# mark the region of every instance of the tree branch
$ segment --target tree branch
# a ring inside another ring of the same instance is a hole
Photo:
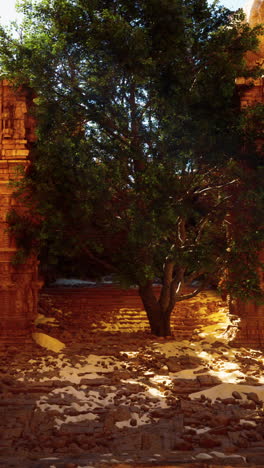
[[[235,179],[230,182],[228,182],[224,184],[208,187],[205,188],[199,191],[195,191],[194,194],[195,195],[199,195],[208,191],[213,190],[222,189],[220,188],[226,187],[235,183],[236,182],[238,182],[238,179]]]
[[[171,283],[170,288],[170,298],[169,307],[170,311],[172,311],[176,302],[177,296],[181,289],[183,284],[184,284],[184,278],[185,268],[179,268],[175,277]]]
[[[200,287],[199,287],[194,291],[192,293],[180,296],[177,299],[176,297],[175,303],[178,302],[189,299],[195,296],[201,292],[204,288],[207,282],[208,281],[204,281],[201,285]]]
[[[88,247],[83,247],[83,251],[93,260],[97,263],[103,266],[109,270],[114,270],[112,271],[118,272],[117,268],[115,266],[108,262],[104,260],[98,258],[92,253]]]
[[[184,219],[180,218],[179,222],[178,223],[178,238],[180,242],[181,246],[183,246],[186,240],[186,236],[185,221]]]

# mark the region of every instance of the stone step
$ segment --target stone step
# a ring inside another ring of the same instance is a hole
[[[134,326],[143,329],[149,330],[149,323],[140,298],[137,288],[123,289],[119,288],[114,285],[101,285],[103,286],[74,288],[62,287],[53,287],[43,289],[40,302],[46,310],[55,309],[63,311],[65,318],[75,316],[74,327],[83,326],[84,320],[89,319],[88,325],[92,331],[109,329],[109,325],[113,325],[113,329],[118,325],[124,332],[130,330]],[[200,297],[178,303],[177,303],[172,315],[171,323],[174,334],[178,336],[182,339],[191,338],[194,331],[203,322],[209,323],[206,317],[206,303],[204,300],[204,292]],[[158,294],[160,287],[155,287],[155,293]],[[198,302],[202,302],[202,311]],[[208,304],[211,308],[212,302]]]

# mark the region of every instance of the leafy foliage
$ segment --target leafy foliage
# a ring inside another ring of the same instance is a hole
[[[27,84],[36,91],[35,113],[38,124],[38,143],[32,150],[32,165],[20,189],[20,194],[27,192],[29,210],[21,221],[28,226],[27,235],[40,256],[43,268],[71,271],[73,263],[76,272],[89,276],[111,270],[124,284],[138,284],[142,289],[157,277],[174,292],[174,300],[180,300],[182,284],[195,279],[209,282],[221,275],[228,268],[235,272],[236,282],[228,280],[225,285],[237,295],[260,295],[258,280],[254,276],[257,255],[262,239],[258,224],[263,212],[260,200],[263,195],[254,169],[248,173],[249,161],[259,161],[255,147],[241,153],[241,133],[246,148],[256,127],[254,120],[239,112],[239,104],[235,92],[235,77],[240,76],[258,76],[259,69],[247,70],[244,59],[245,51],[257,47],[260,28],[249,29],[241,10],[231,12],[215,3],[209,6],[205,0],[107,0],[44,0],[37,2],[25,0],[19,5],[25,16],[20,38],[12,38],[2,28],[0,36],[0,58],[3,74],[16,85]],[[229,236],[227,216],[234,211],[233,223],[240,227]],[[239,220],[245,208],[250,212],[246,224]],[[14,225],[17,232],[22,233],[16,218]],[[236,270],[239,256],[241,266]]]

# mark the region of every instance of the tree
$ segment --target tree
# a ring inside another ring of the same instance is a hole
[[[236,282],[236,293],[244,296],[261,295],[258,279],[254,274],[261,237],[255,215],[248,217],[248,225],[239,239],[232,239],[227,228],[232,203],[249,205],[248,188],[249,174],[242,169],[241,158],[248,159],[248,154],[241,155],[241,133],[243,126],[235,94],[235,77],[248,75],[243,58],[246,50],[257,48],[259,28],[249,29],[241,11],[234,13],[215,4],[209,6],[204,0],[109,0],[43,0],[37,3],[25,0],[20,4],[25,18],[19,38],[12,37],[2,29],[0,39],[1,64],[4,75],[16,85],[26,84],[36,90],[35,113],[38,125],[38,143],[32,150],[32,165],[18,192],[30,210],[21,217],[11,212],[10,224],[25,252],[37,250],[44,265],[67,263],[83,271],[97,265],[114,273],[124,285],[137,284],[154,335],[165,336],[170,334],[170,317],[176,302],[193,296],[237,261],[238,252],[250,248],[251,256],[241,256],[245,274]],[[186,294],[183,286],[193,281],[199,282],[197,289]],[[158,278],[161,282],[160,298],[155,297],[153,283]],[[255,178],[250,184],[251,193],[260,200]],[[251,76],[258,73],[258,69],[249,71]],[[235,189],[240,196],[234,197]]]

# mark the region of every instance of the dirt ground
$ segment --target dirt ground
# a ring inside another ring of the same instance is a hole
[[[11,346],[0,351],[0,467],[47,468],[169,466],[201,467],[208,466],[264,466],[264,415],[263,411],[264,391],[264,359],[261,351],[242,348],[232,348],[228,341],[235,325],[228,319],[225,305],[214,291],[208,291],[181,305],[181,313],[173,318],[174,338],[158,339],[150,334],[144,311],[135,304],[102,309],[101,313],[90,307],[88,287],[78,291],[61,288],[43,291],[33,342],[23,345]],[[102,307],[106,296],[104,287],[96,292],[102,299]]]

